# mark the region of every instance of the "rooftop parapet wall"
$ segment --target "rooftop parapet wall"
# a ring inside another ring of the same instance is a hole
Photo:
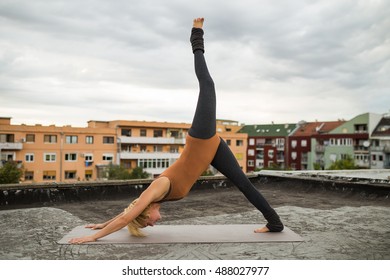
[[[91,200],[103,200],[137,196],[154,180],[150,179],[144,179],[140,180],[110,181],[68,183],[38,184],[21,185],[21,184],[0,185],[0,209],[7,209],[25,205],[45,205],[49,203],[63,202],[61,203],[86,201]],[[315,172],[285,172],[264,171],[254,174],[248,174],[248,178],[260,189],[265,184],[275,187],[281,186],[298,190],[299,191],[311,189],[341,192],[357,192],[363,195],[373,195],[387,199],[390,197],[390,178],[383,178],[387,173],[380,177],[367,174],[367,176],[356,176],[346,175],[340,172],[327,173]],[[196,183],[193,190],[224,188],[232,187],[234,185],[223,176],[206,176],[200,178]]]

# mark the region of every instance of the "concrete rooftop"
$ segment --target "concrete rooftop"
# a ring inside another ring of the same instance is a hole
[[[47,203],[43,205],[31,205],[16,209],[4,206],[0,212],[0,223],[2,230],[0,237],[0,259],[5,260],[36,259],[41,260],[79,260],[102,259],[108,260],[151,259],[206,259],[254,260],[261,259],[279,260],[283,259],[294,260],[317,259],[346,260],[386,260],[390,259],[390,203],[389,199],[390,187],[385,181],[381,192],[350,188],[329,189],[323,187],[321,181],[291,180],[290,176],[298,177],[298,174],[277,174],[277,179],[272,179],[274,174],[268,173],[266,177],[261,176],[253,182],[276,209],[284,222],[288,227],[303,237],[304,242],[296,243],[262,243],[204,244],[102,245],[60,245],[56,242],[76,226],[92,222],[100,222],[110,218],[123,210],[134,197],[130,196],[119,199],[90,200],[66,203]],[[188,197],[178,202],[166,203],[162,205],[163,224],[228,224],[253,223],[259,225],[265,222],[261,216],[234,187],[227,186],[207,189],[194,189]],[[386,175],[379,180],[386,180]]]

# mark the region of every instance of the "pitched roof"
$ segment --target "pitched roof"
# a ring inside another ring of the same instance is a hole
[[[299,124],[299,128],[296,129],[292,136],[310,136],[315,135],[322,134],[334,129],[339,126],[345,122],[340,120],[341,121],[323,122],[300,122]]]
[[[372,136],[390,136],[390,117],[383,117],[378,124],[374,131],[373,130]]]
[[[238,131],[241,133],[246,133],[250,136],[265,137],[284,137],[289,135],[297,126],[297,124],[262,124],[258,125],[246,125]]]

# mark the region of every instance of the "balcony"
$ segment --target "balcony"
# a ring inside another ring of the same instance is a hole
[[[23,143],[16,143],[6,142],[4,143],[0,143],[0,150],[22,150],[23,148]]]
[[[186,141],[185,142],[185,138],[164,137],[132,137],[120,136],[122,137],[118,137],[118,141],[123,144],[171,144],[184,145]]]
[[[285,148],[284,144],[277,144],[276,146],[277,150],[284,150]]]
[[[383,152],[385,148],[384,146],[371,146],[370,149],[370,151],[374,152],[372,151],[379,152]]]
[[[369,149],[368,147],[360,146],[354,146],[354,152],[367,152],[368,154]]]
[[[323,145],[316,145],[315,148],[315,152],[318,153],[324,153],[325,151],[325,146]]]
[[[124,151],[120,152],[120,159],[131,159],[135,160],[142,159],[177,159],[180,157],[180,153],[173,153],[153,152],[122,152]]]

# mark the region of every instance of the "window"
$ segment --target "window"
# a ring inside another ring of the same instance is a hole
[[[181,134],[180,131],[176,130],[170,130],[170,137],[176,138],[176,139],[180,137]]]
[[[132,136],[132,130],[130,129],[122,129],[121,131],[121,135],[124,136],[128,136],[128,137]]]
[[[154,130],[154,136],[152,137],[163,137],[163,131],[161,130]]]
[[[67,135],[66,138],[65,142],[67,143],[65,144],[77,144],[78,142],[78,136],[72,135]]]
[[[298,159],[297,158],[297,152],[292,152],[291,154],[291,158],[294,160]]]
[[[377,160],[382,161],[383,161],[383,155],[379,155],[379,159]]]
[[[307,140],[301,140],[301,146],[303,147],[307,147]]]
[[[258,151],[258,152],[256,156],[257,159],[259,159],[263,160],[264,158],[264,152],[265,151],[262,150]]]
[[[269,158],[273,158],[274,156],[274,150],[268,150],[268,156]]]
[[[227,145],[230,146],[231,144],[231,140],[229,139],[227,140],[226,141]]]
[[[113,154],[103,154],[103,159],[102,157],[103,161],[113,161]]]
[[[114,142],[114,137],[110,136],[104,136],[103,139],[103,144],[113,144]]]
[[[251,138],[249,140],[249,145],[251,146],[255,145],[255,139]]]
[[[26,142],[33,143],[35,142],[35,134],[26,134]]]
[[[15,152],[5,153],[6,152],[1,152],[0,155],[0,160],[5,161],[14,161],[16,156]]]
[[[93,154],[85,154],[84,157],[85,157],[85,161],[88,162],[93,162]]]
[[[147,132],[146,129],[141,129],[140,132],[140,136],[142,137],[146,137],[147,136]]]
[[[55,162],[56,160],[56,153],[45,153],[44,156],[44,161],[47,162]]]
[[[355,133],[367,133],[367,124],[356,124],[354,125],[355,131]]]
[[[372,154],[372,160],[375,161],[376,161],[376,156],[378,156],[374,154],[373,156]]]
[[[85,179],[88,180],[92,179],[93,171],[91,170],[85,170]]]
[[[92,136],[86,136],[86,141],[85,139],[86,144],[93,144],[94,142],[94,137]]]
[[[264,168],[264,162],[260,161],[255,162],[257,163],[257,168],[262,168],[260,169]]]
[[[65,179],[76,179],[76,171],[65,171]]]
[[[55,180],[56,178],[56,171],[43,171],[43,180]]]
[[[66,153],[65,156],[65,161],[77,161],[77,153]]]
[[[254,156],[255,154],[255,150],[253,149],[249,149],[248,152],[248,156]]]
[[[243,140],[236,140],[236,146],[243,146]]]
[[[170,153],[179,153],[179,147],[177,146],[170,146]]]
[[[25,157],[25,161],[28,162],[34,162],[34,154],[26,154]]]
[[[284,148],[285,140],[284,138],[277,138],[275,141],[277,148]]]
[[[154,152],[162,152],[163,151],[163,147],[160,145],[155,145],[154,148]]]
[[[242,160],[243,158],[243,154],[241,153],[236,153],[235,156],[237,160]]]
[[[252,160],[248,160],[248,167],[253,167],[254,165],[254,161]]]
[[[57,135],[44,135],[44,143],[57,143]]]
[[[164,168],[164,169],[169,167],[169,159],[139,159],[138,162],[138,167],[147,168]]]
[[[14,135],[12,134],[0,134],[0,143],[14,143]]]
[[[292,140],[291,142],[291,146],[292,148],[296,148],[297,144],[297,141],[296,140]]]
[[[34,180],[34,172],[32,171],[25,171],[24,174],[24,178],[26,181],[30,181]]]

